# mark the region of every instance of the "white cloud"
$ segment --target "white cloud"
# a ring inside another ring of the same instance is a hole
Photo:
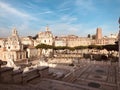
[[[30,9],[34,9],[35,8],[36,9],[41,8],[39,6],[34,3],[30,2],[26,2],[26,4],[23,4],[24,6]]]
[[[44,14],[53,13],[52,11],[46,11],[44,12],[38,13],[40,16],[40,14]]]
[[[62,8],[60,9],[64,8],[68,8],[69,6],[70,4],[71,6],[71,2],[73,5],[72,1],[73,3],[73,0],[65,0],[63,3],[58,6],[58,8]]]
[[[8,37],[10,34],[10,30],[9,32],[8,28],[2,27],[0,27],[0,38],[3,37]]]
[[[104,25],[100,25],[100,26],[102,29],[102,31],[103,35],[108,36],[106,35],[114,34],[118,33],[118,30],[117,25],[113,25],[115,26],[117,27],[112,27],[114,26],[110,24],[106,24],[108,25],[105,24]]]
[[[57,15],[57,13],[55,11],[49,10],[48,11],[44,11],[36,14],[39,15],[44,14],[48,14],[53,13]],[[65,8],[63,9],[59,9],[56,11],[60,12],[63,12],[69,10],[71,8]]]
[[[72,23],[78,19],[78,18],[67,15],[62,15],[64,16],[61,16],[60,20],[62,21],[60,22],[71,23]]]
[[[62,8],[64,9],[59,9],[60,12],[70,10],[70,8]]]
[[[16,15],[23,18],[35,19],[35,18],[26,13],[24,13],[11,6],[11,5],[6,3],[0,2],[0,9],[5,11],[4,12],[5,14],[8,13],[6,14],[11,14]]]
[[[23,23],[17,26],[16,25],[17,30],[19,33],[19,35],[20,37],[25,36],[33,36],[37,34],[39,32],[35,32],[37,31],[32,28],[34,27],[31,27],[29,21],[28,23],[27,21]]]
[[[81,24],[77,25],[70,24],[64,23],[60,23],[50,26],[51,29],[55,36],[56,35],[64,35],[73,34],[78,35],[79,33],[78,32],[83,29],[81,29],[82,27],[82,25]],[[59,32],[59,33],[58,34],[58,32]]]
[[[76,6],[83,9],[88,10],[94,10],[95,8],[93,0],[76,0]]]
[[[45,0],[33,0],[37,3],[40,3],[44,1]]]
[[[96,34],[96,29],[97,27],[96,26],[90,27],[89,25],[83,24],[72,24],[68,23],[70,24],[66,23],[59,23],[55,24],[51,26],[50,25],[51,30],[55,36],[56,35],[60,36],[63,35],[72,35],[70,34],[75,35],[82,37],[87,37],[88,33],[89,34],[93,35]],[[104,34],[106,34],[105,32]]]

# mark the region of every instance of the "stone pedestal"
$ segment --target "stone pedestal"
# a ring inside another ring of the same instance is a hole
[[[0,82],[5,83],[12,83],[12,78],[13,68],[8,67],[4,67],[0,69]]]
[[[49,69],[49,67],[44,66],[46,67],[43,66],[41,67],[39,67],[37,68],[39,72],[41,78],[45,78],[48,77]]]
[[[1,67],[2,66],[7,64],[7,62],[5,61],[0,60],[0,69]]]
[[[37,69],[33,69],[28,71],[24,73],[23,74],[23,84],[24,84],[31,81],[32,80],[40,76]]]
[[[13,79],[13,83],[17,84],[21,84],[22,82],[22,72],[24,71],[19,70],[15,70],[17,71],[14,71],[12,75]]]

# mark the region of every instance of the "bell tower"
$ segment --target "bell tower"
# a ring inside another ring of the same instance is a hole
[[[101,28],[97,28],[96,33],[96,39],[102,39],[102,29]]]

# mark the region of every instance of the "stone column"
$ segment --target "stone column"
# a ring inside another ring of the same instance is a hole
[[[3,67],[2,69],[1,67],[0,74],[0,82],[5,83],[12,83],[12,78],[13,68],[7,67]]]
[[[39,67],[37,68],[39,72],[41,78],[47,78],[48,77],[49,67],[45,66],[41,67]]]
[[[17,84],[21,84],[22,82],[22,72],[24,71],[20,70],[15,70],[17,71],[13,71],[12,75],[13,83]]]
[[[120,16],[119,18],[119,22],[118,20],[119,24],[119,30],[118,39],[119,51],[119,69],[120,67]]]
[[[118,39],[119,51],[119,67],[120,69],[120,30],[119,33],[119,38],[118,36],[119,39]]]

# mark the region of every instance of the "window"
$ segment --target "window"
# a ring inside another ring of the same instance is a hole
[[[15,50],[17,47],[18,46],[14,46]]]
[[[46,40],[43,41],[46,43]]]
[[[10,46],[7,48],[10,49]]]

